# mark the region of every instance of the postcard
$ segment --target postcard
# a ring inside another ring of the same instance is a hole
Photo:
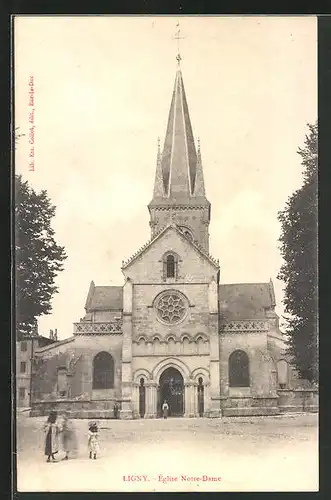
[[[17,491],[24,492],[318,491],[318,359],[316,269],[317,223],[317,20],[315,16],[18,16],[14,18],[15,219],[16,294],[16,375]]]

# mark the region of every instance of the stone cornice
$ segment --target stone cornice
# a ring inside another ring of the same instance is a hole
[[[220,333],[228,333],[251,332],[269,331],[269,323],[267,319],[265,320],[236,320],[228,322],[221,324],[219,329]]]
[[[122,334],[122,328],[123,324],[121,319],[109,322],[84,322],[74,323],[74,335],[113,335]]]

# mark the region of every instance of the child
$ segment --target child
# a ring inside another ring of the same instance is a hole
[[[54,455],[58,453],[59,445],[58,441],[59,433],[59,427],[56,422],[57,418],[57,414],[55,411],[51,411],[48,418],[47,422],[44,426],[44,430],[46,434],[45,441],[45,454],[47,457],[47,462],[53,461],[54,462],[56,461]]]
[[[89,458],[91,459],[93,453],[93,458],[96,459],[97,453],[99,450],[99,436],[97,423],[93,422],[89,424],[88,438]]]
[[[71,421],[69,417],[69,413],[65,412],[63,415],[62,429],[62,440],[63,450],[65,451],[65,455],[64,460],[68,460],[69,456],[69,453],[74,454],[77,452],[77,443],[75,430]]]
[[[164,402],[162,406],[163,418],[166,419],[167,419],[168,415],[169,407],[166,400],[164,400]]]

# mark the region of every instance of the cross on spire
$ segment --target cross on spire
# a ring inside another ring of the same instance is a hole
[[[178,63],[179,66],[180,64],[181,59],[180,52],[179,40],[186,38],[183,36],[181,36],[180,31],[179,22],[177,22],[176,27],[177,29],[175,34],[173,38],[177,40],[177,54],[176,58]]]

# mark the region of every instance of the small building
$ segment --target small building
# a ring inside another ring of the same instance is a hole
[[[32,384],[33,370],[32,363],[37,349],[51,344],[56,341],[56,337],[50,338],[40,335],[36,335],[32,336],[27,336],[16,342],[16,403],[18,408],[27,408],[31,407],[31,401],[33,382]]]

